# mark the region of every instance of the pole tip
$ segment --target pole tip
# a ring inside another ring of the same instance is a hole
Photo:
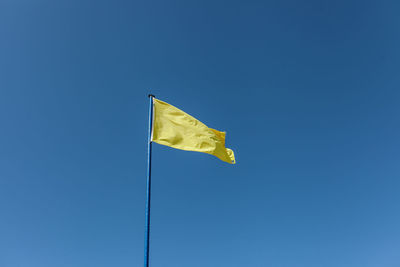
[[[155,95],[151,94],[149,94],[148,97],[155,97]]]

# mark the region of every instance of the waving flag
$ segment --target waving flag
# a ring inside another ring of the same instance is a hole
[[[153,98],[153,127],[151,135],[151,141],[164,145],[183,150],[201,152],[211,154],[228,163],[235,164],[234,152],[230,149],[225,147],[225,139],[226,133],[208,127],[198,120],[179,109],[163,101]]]

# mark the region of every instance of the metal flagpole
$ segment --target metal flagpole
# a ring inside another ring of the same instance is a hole
[[[144,267],[149,267],[149,258],[150,238],[150,213],[151,191],[151,170],[152,154],[151,156],[152,150],[152,143],[151,139],[153,124],[153,99],[154,95],[149,94],[150,103],[149,110],[149,120],[148,143],[148,156],[147,175],[146,198],[145,221],[145,238],[144,263]]]

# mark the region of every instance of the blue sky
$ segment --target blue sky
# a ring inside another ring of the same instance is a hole
[[[173,1],[1,0],[0,8],[0,267],[65,267],[142,266],[143,262],[148,92],[182,109],[213,128],[227,131],[227,145],[236,152],[237,165],[231,166],[209,155],[176,150],[155,144],[153,148],[153,177],[151,266],[174,267],[230,266],[319,267],[391,267],[400,265],[400,196],[398,191],[400,172],[399,106],[400,26],[398,1]]]

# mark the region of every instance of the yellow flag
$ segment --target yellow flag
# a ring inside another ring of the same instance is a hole
[[[225,147],[225,132],[221,132],[208,127],[204,124],[190,115],[167,103],[154,98],[153,99],[153,125],[151,141],[178,149],[201,152],[211,154],[228,163],[235,164],[234,152],[230,149]]]

